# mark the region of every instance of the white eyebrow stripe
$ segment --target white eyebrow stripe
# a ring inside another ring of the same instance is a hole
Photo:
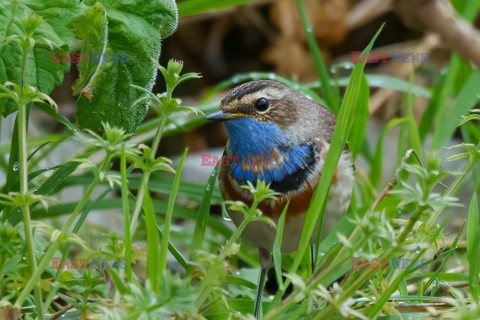
[[[276,88],[265,88],[263,89],[258,91],[252,94],[252,96],[259,98],[263,97],[269,99],[281,99],[285,97],[285,91],[283,90],[279,90]]]

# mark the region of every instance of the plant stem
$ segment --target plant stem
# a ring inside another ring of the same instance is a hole
[[[187,156],[188,148],[186,148],[180,161],[176,171],[174,179],[172,184],[169,198],[168,202],[167,207],[163,230],[163,235],[161,241],[160,253],[159,266],[160,272],[162,275],[166,268],[168,247],[171,221],[172,220],[174,208],[179,186],[182,172],[186,157]]]
[[[20,193],[24,195],[28,194],[28,173],[27,158],[28,158],[26,137],[27,135],[27,126],[26,105],[20,105],[18,111],[18,127],[20,174]],[[37,268],[37,264],[33,246],[30,211],[29,210],[29,206],[24,203],[22,206],[23,219],[25,236],[27,247],[27,255],[30,268],[32,275]],[[36,307],[37,307],[37,315],[39,319],[43,319],[42,294],[40,287],[36,286],[34,291]]]
[[[38,266],[33,273],[30,279],[21,292],[15,303],[15,307],[21,307],[27,296],[39,281],[43,272],[48,266],[48,264],[63,240],[63,235],[64,237],[77,217],[90,198],[92,193],[98,184],[99,180],[96,176],[93,182],[90,184],[86,191],[70,216],[67,222],[62,229],[60,234],[57,239],[53,242],[47,251],[42,258]]]
[[[144,186],[148,186],[149,176],[150,178],[150,172],[144,172],[141,179],[140,186],[138,190],[135,205],[134,210],[131,221],[130,230],[130,235],[131,239],[133,239],[136,229],[140,213],[144,199],[144,195],[146,187]]]
[[[445,192],[445,196],[455,196],[459,190],[460,187],[469,172],[471,172],[474,166],[477,161],[474,157],[471,156],[468,161],[466,165],[460,174],[456,178]],[[435,213],[430,219],[427,223],[427,228],[431,228],[445,208],[447,206],[443,204]],[[477,148],[480,148],[480,142],[477,146]]]
[[[162,115],[162,119],[159,127],[157,130],[154,140],[152,143],[152,157],[155,158],[156,153],[158,149],[161,138],[162,138],[168,116],[167,114],[163,113]]]
[[[131,242],[130,229],[129,202],[129,193],[127,175],[126,160],[125,147],[125,143],[122,146],[121,158],[120,162],[121,178],[121,186],[122,204],[124,219],[124,244],[125,246],[124,251],[125,257],[127,260],[127,268],[126,272],[128,281],[131,282],[131,265],[132,261],[131,259],[132,255]]]
[[[208,296],[208,287],[212,285],[215,282],[219,275],[218,272],[218,268],[211,267],[206,274],[203,279],[197,291],[197,295],[198,297],[195,303],[196,307],[201,307],[204,303]],[[232,246],[242,234],[248,223],[257,220],[255,219],[245,219],[240,223],[240,224],[221,250],[220,254],[216,257],[214,263],[213,261],[212,266],[216,266],[222,263],[222,262],[228,255]],[[254,201],[251,208],[255,210],[259,202]]]
[[[20,193],[24,196],[28,194],[28,166],[27,161],[28,157],[27,144],[27,108],[26,104],[18,105],[18,133],[19,153],[20,175]],[[31,272],[33,274],[37,267],[37,263],[34,251],[32,238],[31,221],[29,206],[24,203],[22,206],[23,220],[24,224],[25,238],[27,245],[27,254]],[[29,48],[23,48],[21,67],[20,82],[21,96],[24,93],[27,60]],[[40,286],[36,286],[34,289],[35,302],[37,309],[37,317],[41,320],[43,320],[42,294]]]
[[[132,216],[130,230],[130,235],[132,239],[135,233],[138,222],[139,216],[142,206],[144,195],[146,188],[148,191],[148,184],[150,176],[150,172],[144,172],[142,178],[138,191],[135,204],[134,211]],[[154,160],[162,136],[164,131],[164,130],[168,116],[165,112],[162,116],[162,120],[153,140],[151,149],[152,149],[151,155]]]

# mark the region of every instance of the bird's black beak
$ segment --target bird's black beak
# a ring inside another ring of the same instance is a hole
[[[206,115],[206,119],[216,121],[225,121],[231,119],[232,119],[232,115],[226,113],[222,110],[219,111],[211,114],[210,113],[207,117]]]

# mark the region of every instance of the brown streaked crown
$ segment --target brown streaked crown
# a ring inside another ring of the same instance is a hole
[[[264,121],[276,122],[280,127],[288,127],[298,120],[298,115],[302,99],[307,99],[295,90],[279,82],[271,80],[259,80],[245,83],[231,90],[221,102],[220,108],[226,113],[235,114],[248,117],[252,117]],[[265,111],[260,111],[256,109],[255,104],[261,98],[267,99],[269,108]]]
[[[226,114],[232,116],[229,118],[251,117],[263,121],[275,123],[289,132],[290,139],[296,143],[300,143],[319,139],[329,143],[332,136],[336,120],[335,115],[330,111],[320,104],[286,85],[277,81],[271,80],[258,80],[245,83],[231,90],[221,102],[220,108]],[[260,98],[266,98],[269,103],[269,108],[263,112],[256,109],[255,104]]]

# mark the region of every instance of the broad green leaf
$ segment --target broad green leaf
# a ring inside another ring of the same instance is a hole
[[[37,15],[43,18],[33,37],[37,39],[43,38],[49,40],[52,48],[45,41],[37,41],[33,50],[27,57],[26,72],[26,85],[35,86],[40,92],[48,94],[53,90],[56,85],[60,85],[63,81],[63,75],[70,69],[70,63],[52,63],[52,51],[69,52],[74,39],[73,28],[69,23],[74,19],[82,14],[82,4],[76,0],[27,0],[19,1],[9,0],[0,2],[0,85],[8,81],[15,83],[20,83],[20,71],[22,56],[22,51],[18,43],[7,38],[21,34],[22,19],[29,15]],[[5,116],[17,110],[12,101],[8,102],[4,99],[0,99],[0,115]]]
[[[76,104],[77,108],[76,118],[80,126],[96,130],[100,130],[102,122],[108,122],[113,126],[121,127],[130,133],[134,132],[147,113],[147,103],[140,103],[132,107],[133,103],[143,96],[142,92],[132,87],[133,84],[151,91],[157,72],[156,65],[161,51],[161,41],[167,37],[175,30],[177,22],[176,4],[171,0],[157,0],[153,1],[139,0],[133,2],[126,0],[100,0],[106,11],[108,23],[107,43],[101,53],[105,59],[98,67],[93,75],[83,89],[79,86],[85,82],[83,78],[74,89],[82,91]],[[97,1],[87,0],[86,5],[92,5]],[[93,12],[91,14],[99,15],[101,13]],[[106,61],[113,57],[113,62]]]
[[[105,9],[102,4],[97,2],[94,6],[87,9],[85,15],[75,20],[75,34],[78,39],[82,40],[82,46],[80,52],[89,55],[86,59],[80,58],[78,65],[79,77],[75,82],[73,89],[73,94],[78,95],[80,92],[86,85],[93,75],[102,64],[100,63],[94,62],[93,55],[104,50],[107,40],[107,19]],[[86,62],[81,60],[87,60]]]

